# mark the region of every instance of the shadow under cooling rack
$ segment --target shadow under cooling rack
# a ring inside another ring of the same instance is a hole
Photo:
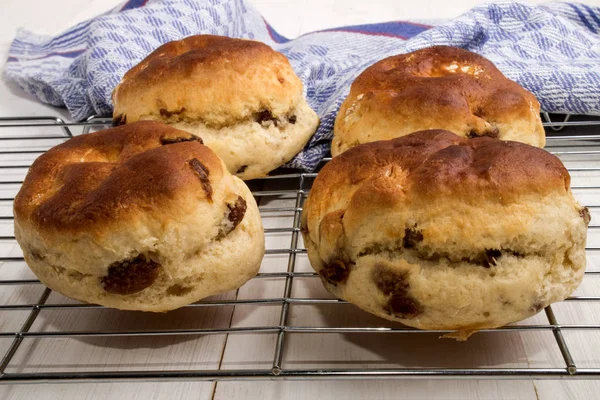
[[[545,312],[520,323],[496,329],[483,330],[465,343],[437,340],[447,331],[422,331],[378,319],[326,293],[308,263],[300,232],[302,206],[317,173],[284,172],[248,183],[257,200],[265,228],[267,250],[260,273],[237,291],[203,300],[167,314],[153,315],[112,310],[100,306],[75,302],[45,288],[27,269],[13,232],[12,202],[32,161],[49,148],[73,136],[109,127],[110,118],[93,117],[82,123],[68,123],[57,117],[0,117],[0,355],[0,383],[55,382],[77,382],[290,379],[517,379],[600,378],[600,356],[593,351],[600,340],[600,226],[600,216],[600,118],[543,114],[547,135],[547,150],[560,157],[571,173],[573,192],[580,202],[589,207],[592,217],[587,247],[588,267],[581,289],[565,301],[546,308]]]

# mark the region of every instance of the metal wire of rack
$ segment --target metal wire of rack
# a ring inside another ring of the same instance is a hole
[[[513,364],[511,360],[500,365],[472,364],[445,366],[441,359],[424,364],[390,367],[358,363],[359,367],[339,367],[325,360],[314,360],[311,366],[286,361],[291,335],[311,335],[321,338],[327,335],[358,335],[369,338],[389,334],[411,346],[411,340],[428,335],[438,337],[447,331],[421,331],[367,316],[355,324],[342,324],[333,316],[344,306],[349,313],[363,313],[345,302],[325,295],[303,295],[294,289],[306,282],[320,283],[311,269],[299,267],[301,257],[305,256],[299,225],[302,207],[316,173],[283,173],[249,183],[265,222],[272,215],[286,220],[285,226],[272,227],[266,222],[265,235],[283,235],[283,240],[267,241],[266,255],[277,256],[279,268],[262,271],[251,281],[274,280],[279,282],[279,295],[244,297],[240,291],[225,297],[206,299],[183,308],[229,312],[229,323],[222,327],[213,326],[184,328],[168,325],[169,314],[162,316],[162,328],[116,329],[108,325],[92,330],[81,330],[63,326],[49,330],[39,323],[52,311],[79,312],[79,319],[95,319],[94,309],[113,314],[123,312],[52,296],[53,292],[29,274],[13,234],[12,202],[28,168],[38,155],[72,136],[107,127],[111,123],[109,118],[93,117],[82,123],[70,123],[53,116],[0,118],[0,341],[6,342],[4,347],[0,346],[0,384],[40,382],[83,382],[209,380],[288,379],[378,379],[386,378],[435,379],[517,379],[600,378],[600,364],[579,366],[564,333],[576,331],[583,335],[600,332],[600,313],[591,316],[591,323],[561,321],[552,305],[534,319],[496,329],[482,330],[483,334],[523,335],[532,332],[550,333],[560,354],[560,364],[547,366]],[[223,336],[221,355],[217,365],[211,368],[171,369],[165,364],[151,369],[119,368],[69,368],[58,363],[45,370],[26,366],[47,340],[66,340],[146,338],[186,336],[192,340],[219,335]],[[584,282],[600,277],[600,224],[593,221],[600,219],[600,118],[543,115],[548,136],[547,149],[562,158],[573,176],[573,190],[577,198],[591,210],[592,217],[587,248],[588,264]],[[227,369],[223,362],[230,337],[272,335],[270,362],[242,369],[235,363]],[[296,324],[292,314],[295,307],[332,307],[333,322],[323,325]],[[276,314],[275,323],[236,325],[232,323],[236,308],[246,306],[263,309],[267,307]],[[591,295],[573,295],[562,303],[600,304],[600,292],[594,294],[592,284]],[[395,358],[391,352],[383,358]],[[28,346],[35,341],[39,346]]]

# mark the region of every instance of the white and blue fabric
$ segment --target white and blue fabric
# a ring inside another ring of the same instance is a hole
[[[287,167],[313,170],[328,151],[335,115],[354,78],[368,66],[385,57],[435,45],[450,45],[468,49],[491,59],[503,73],[534,93],[540,101],[543,110],[549,112],[600,115],[600,9],[576,3],[551,3],[540,7],[516,2],[499,2],[478,6],[456,19],[433,27],[407,22],[393,22],[337,28],[306,34],[292,40],[282,37],[265,21],[257,10],[245,0],[130,0],[119,7],[69,29],[56,37],[41,36],[21,29],[11,46],[5,69],[5,75],[42,101],[54,105],[67,107],[75,120],[82,120],[92,115],[110,115],[112,111],[111,92],[126,72],[161,44],[195,34],[206,33],[259,40],[285,54],[304,83],[308,101],[321,117],[321,125],[304,150],[288,163]]]

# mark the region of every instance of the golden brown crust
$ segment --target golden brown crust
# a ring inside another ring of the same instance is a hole
[[[308,222],[319,223],[318,215],[324,215],[322,211],[346,208],[346,220],[355,216],[361,220],[369,212],[392,207],[401,202],[430,202],[450,196],[475,203],[487,198],[494,202],[510,202],[523,195],[542,195],[552,192],[568,193],[570,182],[568,171],[557,157],[541,149],[521,143],[482,137],[472,139],[462,138],[448,131],[440,130],[430,130],[418,132],[388,141],[378,141],[357,146],[334,158],[321,171],[311,190],[311,200],[305,209]],[[321,228],[332,226],[332,238],[339,236],[334,224],[321,224]],[[347,208],[334,206],[350,199]],[[320,231],[322,235],[328,236],[327,232]]]
[[[277,118],[288,113],[302,100],[302,83],[295,74],[286,57],[262,43],[255,41],[208,35],[197,35],[162,45],[129,71],[125,75],[113,93],[115,123],[128,123],[143,119],[159,119],[168,122],[187,121],[200,121],[208,126],[220,127],[239,122],[266,111]]]
[[[172,214],[185,211],[186,200],[192,197],[198,201],[211,202],[211,193],[207,191],[211,181],[219,181],[223,174],[222,161],[197,138],[190,134],[157,122],[143,121],[94,133],[79,136],[49,150],[34,162],[14,203],[15,218],[22,224],[29,223],[43,231],[99,231],[117,220],[121,223],[148,213],[155,214],[159,219],[174,218]],[[207,179],[201,180],[191,163],[198,159],[206,170]],[[181,206],[173,208],[175,202]]]
[[[336,120],[332,154],[336,155],[348,148],[359,143],[393,138],[424,129],[446,129],[462,136],[487,136],[520,141],[540,147],[546,142],[539,114],[539,104],[532,94],[504,76],[490,61],[476,54],[463,49],[444,46],[435,46],[410,53],[390,57],[380,61],[366,69],[353,83],[349,95],[341,107]]]

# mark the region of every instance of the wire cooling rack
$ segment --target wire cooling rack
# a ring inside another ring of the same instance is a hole
[[[285,173],[248,183],[258,203],[265,227],[267,250],[260,273],[238,291],[210,298],[166,314],[151,314],[119,311],[73,301],[44,287],[28,270],[13,234],[12,202],[32,161],[40,154],[72,136],[108,127],[110,119],[94,117],[83,123],[68,123],[57,117],[22,117],[0,118],[0,355],[0,383],[189,380],[434,378],[521,379],[600,378],[600,246],[600,180],[600,119],[543,114],[548,137],[547,149],[561,158],[572,174],[572,188],[579,201],[590,209],[592,216],[587,247],[588,265],[583,284],[573,296],[522,322],[501,328],[481,331],[464,343],[438,338],[446,331],[420,331],[374,317],[343,301],[331,297],[323,288],[308,263],[299,228],[302,207],[316,173]]]

